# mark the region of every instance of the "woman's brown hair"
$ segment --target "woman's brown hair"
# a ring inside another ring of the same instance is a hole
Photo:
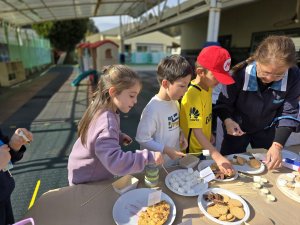
[[[132,70],[128,67],[124,65],[114,65],[105,67],[98,83],[96,91],[93,96],[93,100],[85,112],[82,118],[79,123],[78,128],[78,135],[81,139],[82,144],[86,146],[87,136],[88,130],[90,125],[94,118],[100,114],[103,109],[113,109],[113,103],[109,94],[109,88],[114,87],[118,96],[123,90],[128,89],[135,85],[138,82],[141,86],[141,81],[138,75]]]
[[[269,36],[261,42],[255,51],[253,57],[254,59],[262,64],[271,64],[269,63],[281,64],[285,65],[289,67],[294,66],[296,63],[296,53],[295,46],[291,38],[290,38],[286,36]]]
[[[255,61],[259,62],[266,65],[271,63],[282,64],[290,67],[295,65],[297,61],[295,46],[291,38],[284,36],[274,36],[274,35],[266,38],[261,42],[255,51],[253,55],[244,61],[237,64],[231,69],[231,73],[233,74],[245,66]]]

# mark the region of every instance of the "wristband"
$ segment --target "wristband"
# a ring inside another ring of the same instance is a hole
[[[280,144],[275,142],[274,141],[272,145],[279,149],[280,150],[284,149],[282,148],[284,147]]]

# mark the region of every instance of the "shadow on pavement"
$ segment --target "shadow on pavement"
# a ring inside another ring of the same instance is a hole
[[[16,128],[20,127],[24,127],[29,129],[31,124],[34,120],[44,108],[49,100],[59,89],[69,77],[73,71],[73,66],[65,67],[54,67],[49,70],[47,76],[56,76],[55,79],[50,82],[46,87],[41,90],[18,110],[5,121],[1,124],[1,128],[4,134],[11,136]]]

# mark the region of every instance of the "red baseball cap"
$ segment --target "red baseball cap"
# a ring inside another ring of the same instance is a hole
[[[234,79],[231,76],[229,72],[231,63],[231,57],[227,50],[219,46],[210,46],[202,49],[197,58],[197,63],[212,72],[212,73],[219,83],[223,84],[228,85],[235,83]]]

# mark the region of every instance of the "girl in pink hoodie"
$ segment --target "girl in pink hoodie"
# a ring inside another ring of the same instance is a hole
[[[111,178],[115,175],[122,176],[128,174],[142,172],[146,164],[163,164],[163,159],[160,152],[151,152],[146,149],[126,152],[122,151],[120,144],[129,143],[133,140],[129,136],[121,132],[120,127],[120,117],[118,111],[128,113],[133,106],[137,103],[137,97],[141,89],[141,83],[140,79],[136,73],[126,66],[122,65],[114,65],[106,68],[101,76],[94,99],[84,114],[80,122],[78,131],[79,137],[74,145],[68,161],[68,179],[70,185],[103,180]]]

